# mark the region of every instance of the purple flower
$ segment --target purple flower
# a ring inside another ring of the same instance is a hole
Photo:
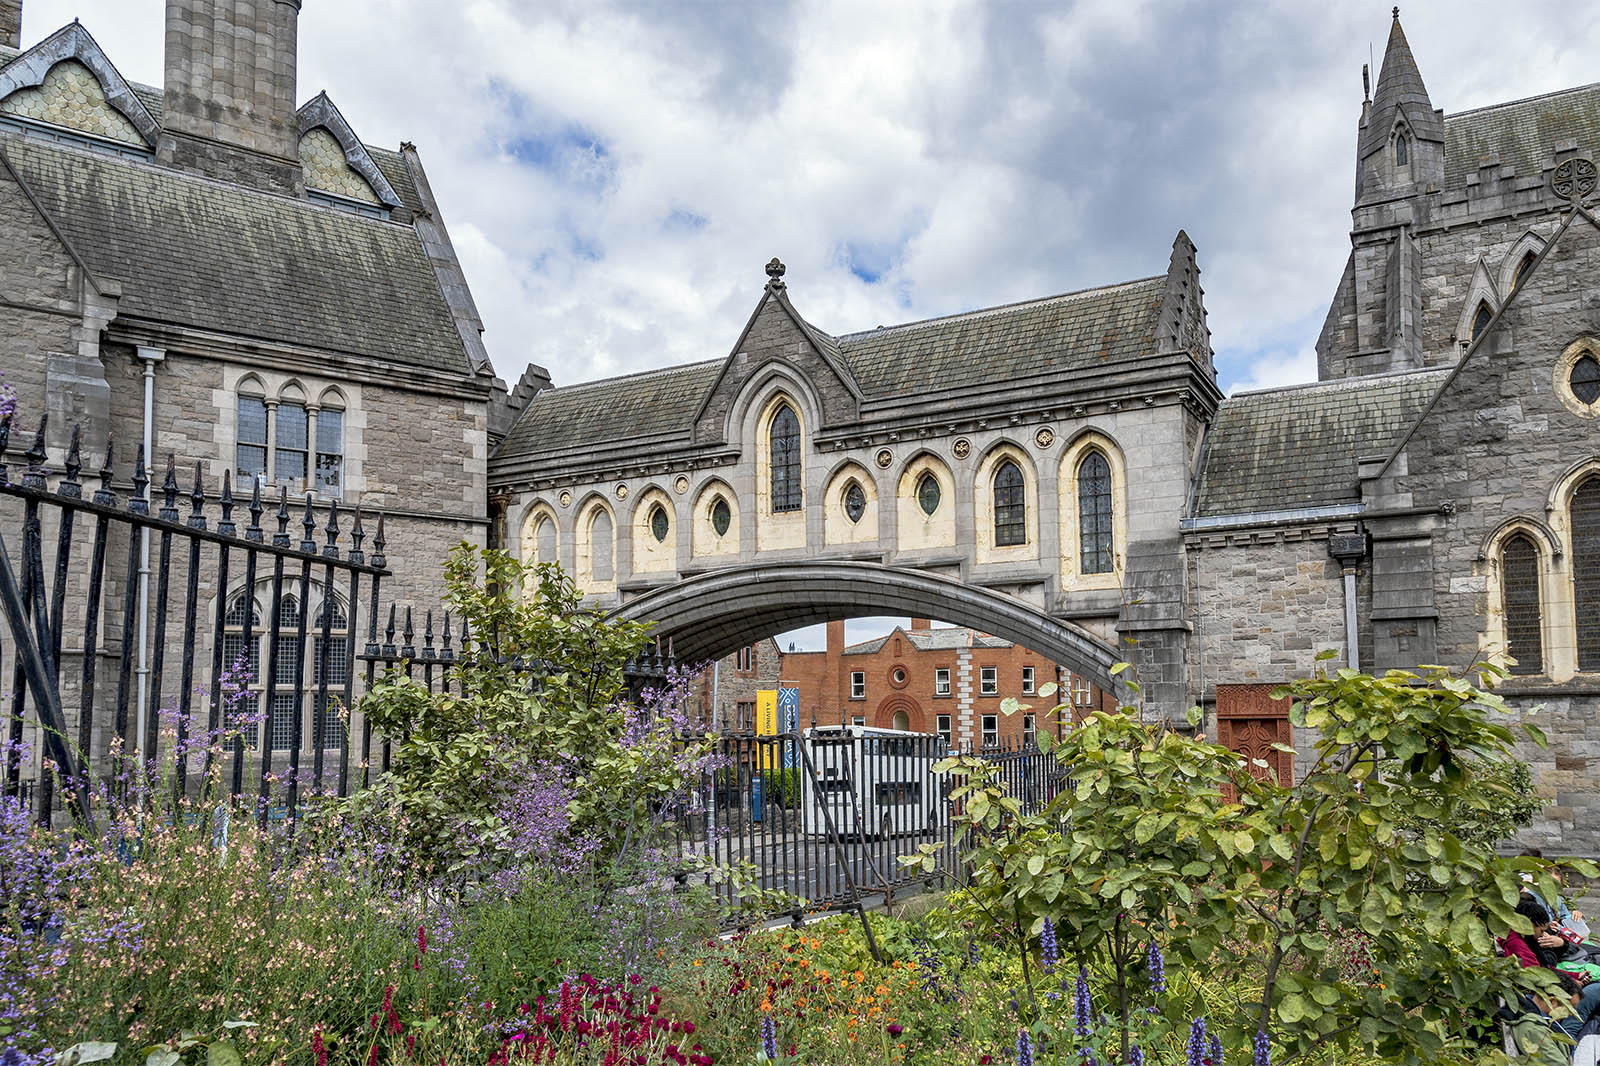
[[[1212,1066],[1221,1066],[1223,1055],[1222,1043],[1219,1036],[1213,1032],[1208,1038],[1208,1053],[1207,1062]]]
[[[1205,1056],[1206,1046],[1206,1024],[1204,1018],[1195,1018],[1192,1023],[1190,1032],[1186,1044],[1186,1058],[1187,1066],[1205,1066],[1207,1061]]]
[[[1041,932],[1041,950],[1044,973],[1053,973],[1059,958],[1056,932],[1050,917],[1044,917]]]
[[[1151,989],[1154,994],[1159,995],[1165,994],[1166,986],[1163,957],[1158,942],[1153,939],[1149,942],[1148,955],[1148,961]]]
[[[1019,1030],[1016,1049],[1017,1066],[1033,1066],[1033,1049],[1026,1030]]]
[[[1254,1038],[1254,1052],[1251,1066],[1270,1066],[1270,1042],[1266,1031],[1258,1031]]]
[[[1129,1051],[1128,1066],[1145,1066],[1145,1055],[1141,1048],[1136,1045],[1131,1045]]]
[[[1092,1017],[1092,1006],[1087,969],[1086,965],[1080,965],[1075,991],[1075,1035],[1082,1039],[1090,1036]],[[1200,1066],[1197,1062],[1191,1066]]]
[[[776,1061],[778,1052],[775,1028],[770,1014],[763,1014],[761,1026],[762,1052],[768,1060]]]

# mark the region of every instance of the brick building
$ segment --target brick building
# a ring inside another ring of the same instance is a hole
[[[844,644],[844,622],[828,623],[826,649],[812,652],[785,652],[780,669],[785,683],[799,689],[802,724],[853,724],[936,733],[959,749],[1028,742],[1039,728],[1059,733],[1063,724],[1047,712],[1058,703],[1070,702],[1077,714],[1103,701],[1098,689],[1039,655],[1012,642],[965,627],[932,628],[928,619],[912,619],[909,628],[897,627],[887,635],[851,645]],[[1002,712],[1002,702],[1010,696],[1030,707],[1011,716]],[[1049,682],[1058,683],[1058,693],[1040,697],[1039,688]]]
[[[775,640],[770,638],[740,649],[707,668],[693,683],[688,711],[691,725],[707,731],[742,732],[754,728],[756,696],[757,691],[777,689],[782,673],[784,659]]]

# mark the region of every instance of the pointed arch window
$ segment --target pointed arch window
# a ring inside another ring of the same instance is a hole
[[[603,507],[596,511],[590,523],[591,579],[596,582],[610,582],[614,578],[613,555],[613,527],[610,515]]]
[[[351,677],[350,647],[348,637],[348,619],[342,604],[336,600],[326,601],[317,614],[313,627],[312,670],[313,702],[325,682],[328,690],[327,701],[322,709],[320,742],[323,749],[342,747],[344,723],[341,713],[342,690]],[[323,624],[328,626],[327,644],[324,650]],[[313,736],[314,746],[319,738]]]
[[[852,480],[846,488],[843,502],[845,514],[852,523],[859,523],[864,515],[866,507],[866,500],[864,490],[858,482]]]
[[[556,561],[557,551],[557,533],[555,523],[548,518],[539,518],[535,532],[535,540],[538,563],[552,563]]]
[[[1534,252],[1527,252],[1518,265],[1512,279],[1511,290],[1515,291],[1520,285],[1538,258]]]
[[[1527,675],[1543,673],[1542,629],[1539,575],[1539,553],[1533,541],[1525,535],[1517,534],[1506,541],[1502,551],[1502,594],[1508,654],[1516,663],[1511,668],[1512,674]]]
[[[1079,465],[1077,474],[1079,510],[1080,572],[1087,575],[1109,573],[1113,570],[1113,505],[1110,466],[1104,455],[1096,451],[1088,454]]]
[[[1011,546],[1026,544],[1026,503],[1024,478],[1017,464],[1010,460],[1006,460],[998,467],[993,480],[995,539],[996,546]]]
[[[792,408],[784,403],[773,416],[770,425],[771,505],[773,513],[790,512],[801,509],[803,502],[801,463],[801,440],[799,420]]]
[[[1471,340],[1475,343],[1493,318],[1493,313],[1486,302],[1481,302],[1474,316],[1472,327]]]
[[[917,497],[918,505],[925,515],[932,516],[936,511],[939,505],[941,497],[941,491],[938,480],[932,473],[924,473],[917,483]]]
[[[658,504],[652,510],[650,516],[650,526],[651,534],[657,542],[665,542],[670,528],[670,523],[665,508]]]
[[[1394,146],[1395,166],[1405,166],[1409,163],[1410,145],[1410,138],[1402,127],[1396,131]]]
[[[718,537],[725,536],[731,525],[731,509],[726,499],[719,496],[714,502],[711,509],[710,516],[713,529]]]
[[[1573,495],[1570,507],[1570,521],[1573,553],[1574,595],[1577,631],[1578,667],[1580,671],[1600,671],[1600,476],[1593,476],[1583,482]]]
[[[273,750],[291,750],[294,746],[296,727],[299,722],[299,701],[295,690],[297,679],[302,676],[301,648],[299,637],[300,606],[293,596],[285,595],[281,600],[273,638],[276,656],[273,678],[275,685],[269,719],[269,742]]]

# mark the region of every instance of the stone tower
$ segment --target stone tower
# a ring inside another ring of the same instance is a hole
[[[271,191],[298,194],[303,191],[295,107],[297,54],[296,39],[300,0],[166,0],[163,128],[157,158],[169,165]]]
[[[20,48],[21,11],[22,0],[0,0],[0,47]]]

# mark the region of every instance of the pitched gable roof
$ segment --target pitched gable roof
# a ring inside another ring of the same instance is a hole
[[[144,163],[20,136],[0,136],[0,146],[50,217],[98,276],[122,282],[121,314],[447,374],[471,375],[472,370],[434,272],[414,228],[252,190]]]
[[[1193,517],[1205,518],[1264,513],[1360,502],[1357,458],[1385,451],[1426,406],[1451,371],[1439,370],[1370,376],[1236,394],[1223,402],[1212,423],[1194,502]]]
[[[1015,380],[1094,369],[1159,350],[1158,332],[1168,277],[1160,275],[1135,281],[833,337],[806,322],[783,296],[782,303],[826,358],[832,354],[865,401],[892,400],[986,386],[998,377]],[[526,457],[647,436],[690,434],[697,409],[722,375],[727,361],[722,359],[549,390],[533,398],[495,454],[500,458]]]
[[[75,60],[91,71],[99,82],[109,105],[126,117],[150,148],[154,147],[160,133],[159,122],[148,106],[145,97],[126,81],[85,27],[75,20],[0,66],[0,99],[18,90],[41,86],[52,67],[66,60]]]

